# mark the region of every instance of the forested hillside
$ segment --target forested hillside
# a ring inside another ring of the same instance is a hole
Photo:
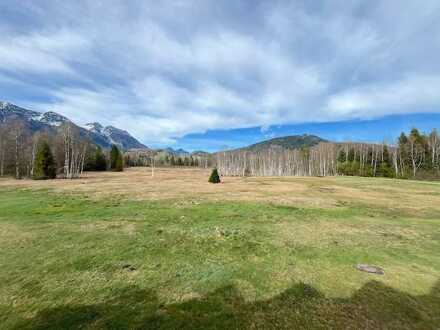
[[[244,148],[240,148],[239,150],[244,151],[249,151],[256,152],[263,151],[269,148],[274,148],[279,147],[287,149],[295,149],[315,146],[321,142],[325,142],[327,141],[317,136],[313,135],[303,134],[305,135],[295,135],[291,136],[279,137],[257,143]]]

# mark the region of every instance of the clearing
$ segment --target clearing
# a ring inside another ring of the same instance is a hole
[[[43,181],[0,179],[0,329],[84,328],[89,329],[153,328],[215,329],[272,328],[342,328],[439,329],[440,323],[440,183],[353,177],[299,178],[293,177],[243,178],[224,178],[224,184],[208,184],[209,171],[196,169],[156,169],[154,178],[148,168],[131,168],[122,173],[87,173],[84,179]],[[384,270],[383,275],[358,271],[357,264],[377,266]]]

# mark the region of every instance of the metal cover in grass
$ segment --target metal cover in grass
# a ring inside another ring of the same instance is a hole
[[[356,270],[357,269],[364,272],[376,274],[380,275],[384,275],[384,271],[382,268],[375,266],[364,264],[357,264],[356,266]]]

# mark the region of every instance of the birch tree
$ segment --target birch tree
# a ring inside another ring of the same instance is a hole
[[[409,154],[411,162],[413,173],[413,177],[417,176],[416,175],[417,170],[420,168],[423,163],[425,154],[425,150],[423,144],[423,138],[419,133],[417,129],[412,129],[410,135],[408,139],[409,145]]]
[[[74,127],[70,123],[66,123],[62,129],[62,133],[64,145],[64,178],[69,179],[79,178],[82,174],[84,166],[84,162],[87,149],[87,144],[81,140],[79,135],[76,131]]]
[[[431,157],[430,155],[431,160],[431,164],[432,168],[434,168],[438,167],[439,163],[440,151],[440,141],[438,133],[436,129],[434,129],[431,133],[428,138],[428,144],[430,151]]]

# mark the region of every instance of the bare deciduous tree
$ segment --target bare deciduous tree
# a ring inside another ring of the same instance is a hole
[[[431,157],[432,167],[436,167],[438,164],[440,156],[440,139],[438,133],[436,129],[434,129],[431,133],[428,138],[428,143],[430,150],[431,153]]]
[[[66,123],[62,129],[63,138],[64,144],[64,178],[69,179],[79,178],[83,172],[84,164],[85,157],[87,149],[87,144],[81,140],[78,133],[70,123]]]

